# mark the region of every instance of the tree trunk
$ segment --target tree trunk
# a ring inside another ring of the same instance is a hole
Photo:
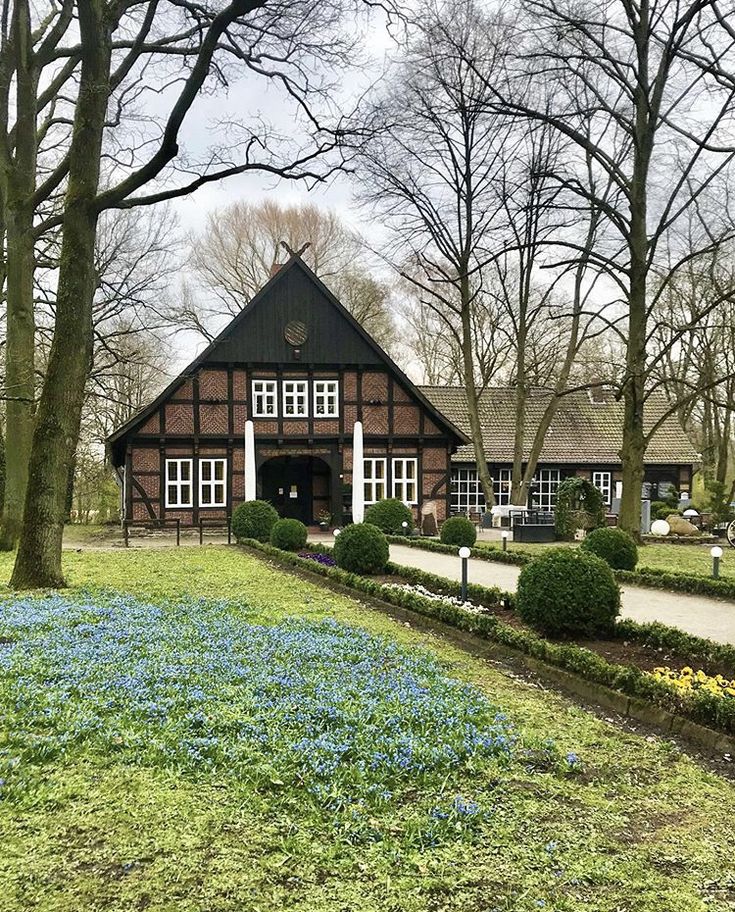
[[[6,466],[6,454],[5,439],[3,434],[2,427],[0,427],[0,521],[2,518],[2,505],[4,501],[5,480]]]
[[[585,245],[585,258],[576,266],[573,299],[573,310],[569,338],[565,354],[565,358],[555,383],[553,395],[545,409],[534,436],[520,486],[518,501],[513,499],[514,503],[526,505],[528,498],[528,493],[550,427],[555,416],[562,397],[567,389],[572,370],[580,347],[580,319],[583,308],[583,280],[589,264],[588,259],[589,253],[592,249],[596,235],[599,216],[594,210],[591,214]]]
[[[644,431],[644,406],[646,359],[646,334],[647,316],[645,254],[641,259],[639,249],[634,255],[631,267],[631,277],[625,383],[624,388],[624,416],[623,439],[620,454],[622,465],[622,495],[619,522],[619,526],[639,540],[640,534],[642,485],[644,480],[644,457],[647,443]]]
[[[478,477],[484,496],[487,511],[495,505],[493,482],[488,469],[479,414],[479,401],[474,372],[472,328],[471,323],[469,282],[465,273],[461,280],[460,287],[462,297],[461,314],[462,336],[462,353],[463,369],[467,399],[469,420],[472,440],[476,458]]]
[[[77,446],[84,395],[92,348],[92,303],[95,287],[94,251],[98,213],[96,203],[104,122],[110,90],[110,29],[102,0],[79,0],[78,7],[82,54],[80,81],[70,153],[68,186],[64,204],[55,327],[47,372],[40,399],[32,446],[24,519],[11,585],[19,589],[64,585],[61,566],[61,549],[68,474]]]
[[[635,114],[634,160],[630,185],[630,224],[628,238],[630,258],[628,337],[626,351],[626,372],[623,389],[624,401],[624,421],[622,445],[620,453],[622,464],[622,493],[619,526],[639,541],[640,535],[642,485],[644,480],[644,458],[647,442],[644,430],[644,403],[647,366],[646,353],[647,319],[647,290],[649,242],[647,225],[648,175],[655,134],[656,111],[652,110],[649,76],[649,47],[650,37],[648,0],[641,0],[636,38],[638,57],[638,76],[634,98]]]
[[[517,369],[517,382],[515,408],[514,453],[511,488],[511,504],[525,507],[528,499],[527,490],[524,484],[523,461],[525,441],[527,392],[525,358],[526,338],[525,317],[522,313],[518,336]]]
[[[38,78],[33,59],[30,18],[27,0],[17,0],[13,13],[13,30],[16,65],[16,91],[17,111],[15,157],[6,174],[6,229],[7,243],[6,266],[7,293],[6,384],[6,436],[11,442],[6,458],[6,481],[2,511],[3,521],[0,530],[0,550],[13,550],[20,533],[25,499],[34,420],[35,384],[34,354],[35,350],[34,273],[33,193],[35,189],[37,140],[36,133],[36,102]]]
[[[725,486],[729,464],[729,454],[732,437],[732,421],[733,409],[728,406],[725,410],[717,452],[717,459],[715,476],[715,480]]]

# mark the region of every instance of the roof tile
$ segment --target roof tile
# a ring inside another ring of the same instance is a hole
[[[561,463],[600,464],[619,463],[624,421],[624,404],[605,391],[596,402],[587,391],[577,391],[563,396],[546,437],[540,459],[544,463]],[[480,414],[487,460],[492,463],[512,462],[515,419],[515,389],[506,387],[487,389],[480,398]],[[701,458],[674,414],[664,418],[654,433],[645,455],[646,464],[696,464]],[[421,386],[422,393],[453,423],[470,436],[466,391],[463,387]],[[528,396],[524,457],[528,457],[534,434],[551,396],[547,390],[533,390]],[[646,401],[645,424],[648,429],[659,421],[672,406],[664,393],[655,393]],[[452,461],[475,462],[474,447],[467,445],[459,448]]]

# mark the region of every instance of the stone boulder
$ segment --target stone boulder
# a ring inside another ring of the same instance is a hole
[[[670,534],[685,537],[700,535],[700,530],[686,519],[678,514],[671,514],[666,519],[670,527]]]

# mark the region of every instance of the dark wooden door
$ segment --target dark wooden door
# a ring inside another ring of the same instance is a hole
[[[261,468],[262,499],[266,500],[273,504],[281,517],[298,519],[307,525],[313,523],[312,510],[312,470],[309,457],[294,457],[284,456],[268,460]]]

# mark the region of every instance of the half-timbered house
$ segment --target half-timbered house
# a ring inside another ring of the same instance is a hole
[[[468,439],[405,375],[297,255],[292,257],[217,337],[154,401],[118,430],[107,441],[123,492],[124,518],[134,521],[179,518],[184,525],[225,518],[246,495],[246,425],[252,422],[256,495],[273,503],[283,516],[295,517],[308,524],[327,517],[339,525],[351,507],[354,423],[362,422],[365,504],[392,496],[412,505],[417,518],[427,500],[440,523],[450,508],[450,457]]]
[[[426,506],[439,523],[450,513],[478,514],[486,510],[469,433],[466,392],[460,387],[416,387],[296,254],[284,264],[203,353],[151,403],[111,436],[109,446],[122,491],[124,519],[135,522],[179,519],[184,526],[204,520],[224,520],[246,496],[246,478],[252,479],[249,494],[272,502],[283,516],[298,518],[308,524],[327,518],[334,526],[350,518],[355,423],[362,427],[364,504],[395,496],[413,507],[417,520]],[[621,482],[622,404],[603,386],[567,395],[557,409],[540,453],[530,504],[552,511],[559,483],[571,474],[586,477],[602,490],[609,512],[618,512]],[[688,496],[699,457],[664,396],[658,393],[647,402],[646,422],[652,432],[645,458],[644,498],[663,497],[672,488]],[[498,505],[509,505],[515,429],[515,391],[507,387],[486,390],[479,403],[485,451]],[[528,447],[548,401],[548,391],[532,390],[526,408]]]

